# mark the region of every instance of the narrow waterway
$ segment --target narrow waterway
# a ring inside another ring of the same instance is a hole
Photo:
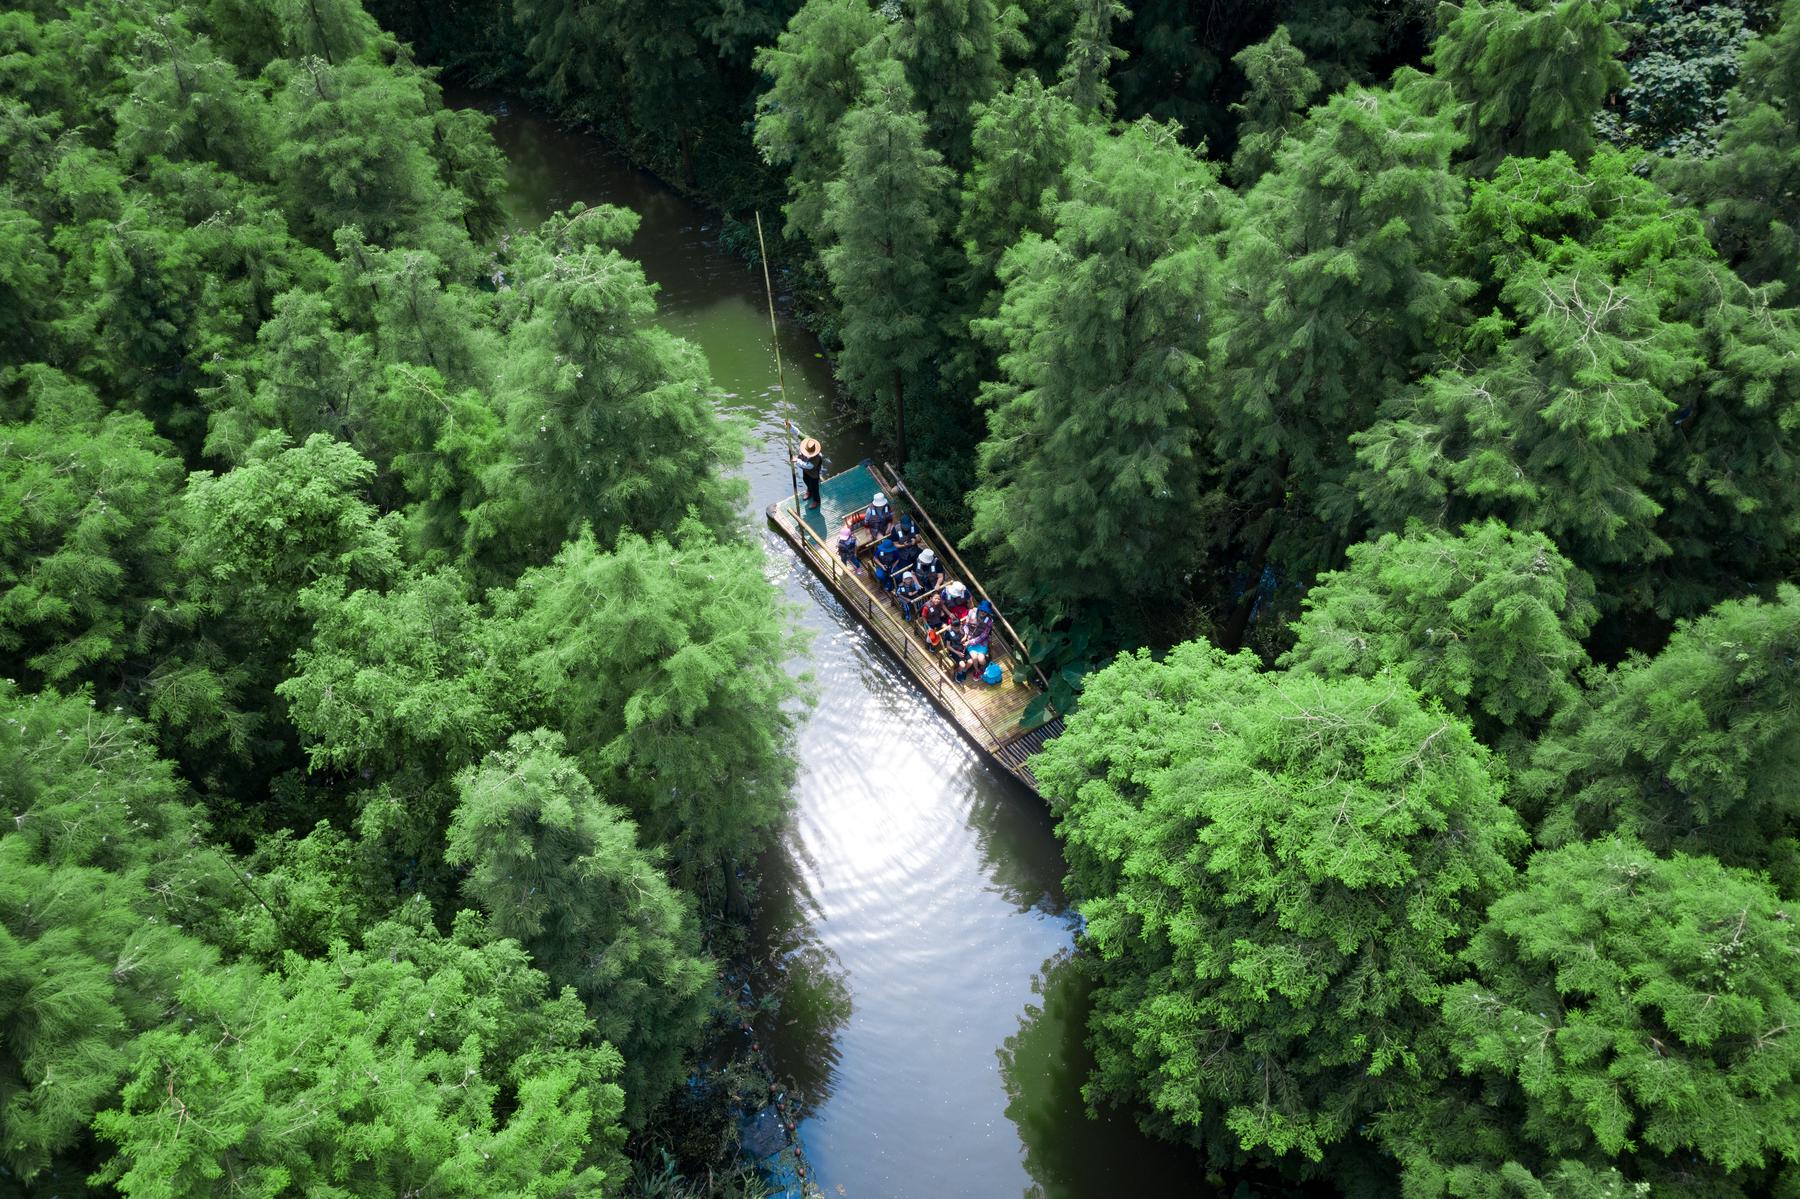
[[[1088,1119],[1079,1090],[1090,1063],[1081,1037],[1087,1006],[1082,981],[1068,965],[1076,919],[1062,894],[1063,861],[1041,802],[979,759],[762,519],[763,508],[790,489],[783,417],[821,439],[838,467],[870,453],[869,432],[834,408],[829,373],[807,331],[783,321],[786,397],[777,389],[760,273],[720,248],[715,218],[611,155],[589,137],[562,131],[524,106],[495,96],[452,96],[492,113],[510,163],[513,215],[528,223],[577,201],[628,206],[643,218],[630,252],[659,287],[663,322],[703,348],[726,410],[748,422],[753,439],[743,467],[751,498],[744,519],[767,543],[769,577],[782,587],[810,641],[809,669],[817,702],[800,733],[796,811],[781,848],[766,861],[759,936],[781,1004],[767,1036],[777,1067],[803,1095],[802,1139],[824,1193],[853,1199],[1040,1196],[1050,1199],[1193,1193],[1206,1187],[1193,1157],[1141,1136],[1126,1118]]]

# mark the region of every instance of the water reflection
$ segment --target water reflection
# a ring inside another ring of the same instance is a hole
[[[1090,1118],[1085,1112],[1080,1090],[1094,1062],[1083,1041],[1091,982],[1066,949],[1046,960],[1032,984],[1039,1001],[1028,1005],[1016,1031],[996,1050],[1008,1097],[1006,1114],[1021,1133],[1024,1163],[1033,1183],[1025,1194],[1038,1199],[1118,1193],[1119,1174],[1100,1147],[1132,1138],[1127,1116],[1105,1111]],[[1172,1146],[1146,1141],[1138,1150],[1130,1175],[1133,1188],[1140,1194],[1162,1194],[1194,1189],[1199,1170],[1195,1155]]]
[[[970,764],[969,773],[985,776],[978,782],[971,777],[970,788],[973,798],[966,819],[988,877],[987,890],[1002,897],[1021,914],[1035,912],[1050,916],[1064,916],[1068,906],[1062,888],[1063,862],[1047,808],[1015,780],[978,759]]]

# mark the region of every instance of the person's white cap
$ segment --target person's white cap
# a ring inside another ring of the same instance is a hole
[[[884,493],[880,492],[875,492],[870,506],[885,506],[888,501]]]
[[[928,564],[936,561],[935,555],[933,551],[929,549],[925,549],[920,553],[918,561],[922,563]]]

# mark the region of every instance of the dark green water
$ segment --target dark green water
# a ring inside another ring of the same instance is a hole
[[[452,97],[495,114],[499,141],[510,158],[514,216],[527,223],[576,201],[629,206],[643,218],[630,252],[659,287],[663,321],[704,349],[726,410],[746,419],[753,432],[744,470],[752,498],[744,520],[766,539],[769,577],[783,588],[811,642],[810,669],[818,702],[800,733],[796,811],[781,848],[768,861],[760,931],[768,977],[781,993],[781,1012],[765,1035],[778,1068],[804,1095],[802,1139],[825,1195],[852,1197],[1038,1196],[1055,1199],[1191,1194],[1207,1188],[1193,1157],[1140,1136],[1127,1118],[1088,1119],[1079,1092],[1090,1061],[1082,1044],[1087,992],[1069,962],[1076,919],[1063,897],[1061,855],[1041,802],[978,758],[763,521],[762,509],[790,488],[783,418],[824,441],[830,459],[847,466],[873,450],[866,429],[839,413],[814,339],[790,322],[781,328],[787,395],[777,389],[760,273],[719,248],[716,220],[580,135],[567,133],[521,105],[494,96]]]

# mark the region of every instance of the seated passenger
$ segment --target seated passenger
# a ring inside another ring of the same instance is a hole
[[[851,518],[847,518],[842,531],[837,541],[837,551],[841,561],[854,573],[861,573],[857,550],[857,538],[856,527]]]
[[[942,582],[944,572],[933,551],[925,548],[919,555],[914,566],[924,590],[929,591],[934,589]]]
[[[950,617],[941,593],[931,595],[921,610],[922,621],[925,625],[927,641],[934,645],[939,644],[940,631],[950,626]]]
[[[865,513],[864,526],[869,529],[874,538],[879,539],[886,537],[893,526],[893,516],[886,497],[882,492],[876,492]]]
[[[993,607],[988,600],[982,599],[964,620],[964,632],[971,647],[979,646],[986,647],[991,638],[994,626]]]
[[[891,590],[896,579],[901,565],[899,561],[899,551],[892,536],[881,539],[874,553],[874,577],[883,590]]]
[[[951,619],[959,624],[969,615],[971,608],[968,589],[962,582],[952,581],[944,589],[945,601]]]
[[[954,681],[960,684],[966,680],[971,663],[971,657],[959,625],[951,623],[938,632],[939,642],[951,659]]]
[[[910,621],[918,607],[920,598],[924,590],[915,571],[904,570],[892,591],[898,600],[902,617],[905,621]]]
[[[984,598],[962,623],[961,630],[970,655],[972,669],[978,673],[984,671],[991,658],[989,647],[993,631],[992,604]]]
[[[897,550],[899,567],[903,569],[912,566],[921,555],[923,548],[918,530],[910,514],[901,514],[897,519],[893,537]]]

